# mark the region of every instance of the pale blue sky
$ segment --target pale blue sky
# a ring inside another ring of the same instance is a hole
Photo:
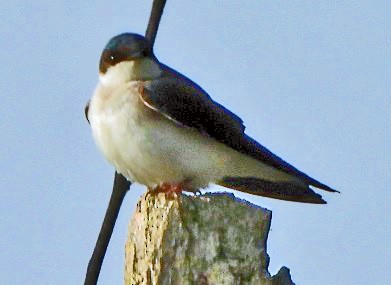
[[[391,140],[391,5],[389,1],[249,1],[192,1],[168,0],[155,47],[156,56],[163,62],[182,72],[200,84],[215,99],[242,117],[247,127],[247,132],[273,151],[305,172],[341,191],[341,195],[323,193],[329,204],[324,206],[296,204],[243,194],[239,196],[273,211],[272,229],[269,236],[268,249],[271,258],[270,271],[274,275],[283,264],[289,267],[295,284],[386,284],[391,282],[390,176],[391,166],[390,144]],[[103,159],[94,144],[83,110],[97,82],[98,62],[102,48],[111,37],[125,31],[144,33],[151,3],[145,0],[109,1],[38,1],[16,0],[2,3],[0,11],[0,171],[0,284],[81,284],[103,217],[110,194],[113,170]],[[104,264],[99,284],[122,284],[123,276],[124,246],[128,223],[137,200],[145,188],[133,185],[123,206]],[[220,191],[224,188],[211,187]]]

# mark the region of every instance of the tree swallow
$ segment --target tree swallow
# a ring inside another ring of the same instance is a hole
[[[313,191],[310,186],[331,192],[337,191],[307,175],[283,160],[244,133],[245,128],[241,119],[233,113],[214,101],[201,87],[180,73],[159,62],[155,56],[146,38],[138,34],[124,33],[111,39],[102,52],[99,67],[100,71],[99,82],[92,98],[86,108],[86,116],[91,126],[94,139],[104,156],[115,168],[120,173],[130,181],[146,185],[150,191],[196,191],[206,187],[210,184],[216,184],[252,194],[290,201],[321,204],[326,203],[321,196]]]

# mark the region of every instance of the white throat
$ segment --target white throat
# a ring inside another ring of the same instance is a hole
[[[131,81],[151,80],[160,77],[162,73],[162,70],[159,65],[160,64],[149,58],[144,58],[136,60],[128,61],[124,61],[117,64],[108,68],[105,74],[100,74],[99,78],[101,83],[104,85],[115,85],[125,83]]]

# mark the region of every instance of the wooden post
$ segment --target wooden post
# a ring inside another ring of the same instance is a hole
[[[125,285],[170,285],[178,284],[182,285],[193,284],[207,285],[218,284],[250,284],[283,285],[293,284],[288,270],[285,266],[272,278],[268,272],[269,257],[266,252],[266,243],[271,221],[271,212],[246,201],[235,198],[234,195],[225,193],[207,194],[196,196],[188,196],[183,194],[173,198],[161,193],[156,195],[152,194],[146,194],[141,197],[129,226],[128,236],[125,248]]]

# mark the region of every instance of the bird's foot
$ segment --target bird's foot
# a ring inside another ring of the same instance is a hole
[[[162,183],[157,187],[158,189],[158,191],[166,193],[173,193],[180,194],[184,189],[184,183],[178,183],[174,184],[170,183]]]
[[[179,183],[172,183],[164,182],[153,188],[151,192],[154,194],[163,193],[164,193],[170,198],[175,198],[180,194],[182,193],[186,186],[186,183],[183,182]]]

